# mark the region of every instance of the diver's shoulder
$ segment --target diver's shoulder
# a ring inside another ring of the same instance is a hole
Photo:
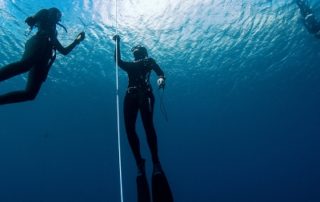
[[[151,57],[146,58],[148,59],[146,60],[151,61],[156,62],[154,61],[156,60]]]
[[[145,59],[144,58],[145,62],[148,62],[150,64],[155,64],[156,63],[155,59],[154,59],[150,57],[149,57]]]
[[[138,65],[151,65],[156,64],[156,61],[152,58],[146,57],[148,58],[138,59],[140,60],[135,60],[131,63]]]

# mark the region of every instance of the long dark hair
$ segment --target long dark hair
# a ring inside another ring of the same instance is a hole
[[[56,24],[57,24],[63,27],[65,31],[67,31],[65,27],[58,22],[61,20],[61,14],[60,10],[54,7],[47,9],[43,9],[39,11],[34,15],[27,18],[25,21],[30,27],[31,30],[33,27],[37,27],[40,29],[51,29],[55,30]]]

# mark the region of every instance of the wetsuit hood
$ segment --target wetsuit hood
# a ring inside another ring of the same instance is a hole
[[[146,48],[140,45],[136,45],[138,46],[134,46],[131,50],[134,56],[135,60],[138,60],[143,59],[148,57],[148,54]]]

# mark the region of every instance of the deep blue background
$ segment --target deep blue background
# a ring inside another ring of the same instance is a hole
[[[24,19],[42,8],[57,7],[63,11],[63,24],[67,26],[69,33],[59,29],[59,38],[64,45],[70,44],[79,31],[86,30],[87,39],[67,57],[59,55],[48,77],[35,101],[0,107],[0,202],[80,202],[119,201],[119,177],[117,153],[115,70],[113,59],[114,44],[111,39],[117,30],[122,38],[122,51],[124,60],[131,60],[130,47],[143,43],[166,73],[167,87],[164,93],[164,101],[170,119],[167,123],[160,111],[159,94],[155,87],[156,102],[155,122],[159,138],[159,150],[161,159],[177,202],[233,202],[280,201],[315,202],[320,201],[320,107],[320,69],[319,65],[320,51],[320,41],[308,33],[303,25],[299,11],[294,1],[251,0],[247,1],[231,0],[183,0],[179,1],[167,0],[118,0],[118,17],[115,21],[115,1],[95,0],[68,1],[0,0],[0,67],[21,58],[25,41],[30,37],[25,35],[26,27]],[[121,136],[125,201],[136,201],[135,180],[136,169],[121,122]],[[26,74],[0,83],[0,94],[25,87]],[[150,158],[140,121],[138,127],[143,153],[147,159],[148,173],[151,174]],[[121,104],[127,83],[126,75],[120,71],[120,98]],[[319,0],[309,1],[316,15],[320,17]],[[155,76],[151,80],[155,85]]]

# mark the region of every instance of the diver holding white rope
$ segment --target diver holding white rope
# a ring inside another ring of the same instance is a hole
[[[152,202],[173,202],[173,196],[168,182],[161,165],[158,154],[157,137],[153,121],[154,104],[155,100],[150,82],[150,76],[152,69],[158,76],[157,82],[159,89],[164,89],[165,85],[165,78],[164,73],[155,60],[149,57],[146,48],[142,46],[136,46],[131,49],[134,57],[134,61],[130,62],[123,61],[121,58],[120,47],[120,35],[115,35],[112,39],[116,41],[115,58],[118,67],[127,72],[129,80],[129,82],[124,101],[124,115],[125,127],[129,143],[135,159],[138,170],[137,179],[138,202],[149,202],[151,201],[149,188],[146,175],[145,160],[142,156],[140,150],[140,142],[136,130],[136,123],[138,112],[140,112],[147,139],[148,144],[151,154],[153,164],[152,183]]]
[[[155,101],[151,86],[149,80],[151,70],[155,71],[159,78],[157,81],[159,88],[164,88],[165,84],[165,80],[164,73],[154,59],[148,57],[146,48],[141,46],[136,46],[131,49],[135,59],[133,62],[126,62],[121,59],[120,48],[120,39],[119,35],[115,35],[114,37],[117,47],[118,66],[122,69],[127,72],[129,78],[129,82],[124,102],[124,112],[125,126],[129,143],[135,158],[138,169],[138,175],[145,175],[145,159],[142,158],[140,151],[140,145],[137,133],[136,132],[135,125],[139,110],[140,111],[143,124],[146,134],[148,143],[151,153],[153,164],[153,168],[155,173],[162,171],[158,154],[157,137],[153,122],[154,101]]]

